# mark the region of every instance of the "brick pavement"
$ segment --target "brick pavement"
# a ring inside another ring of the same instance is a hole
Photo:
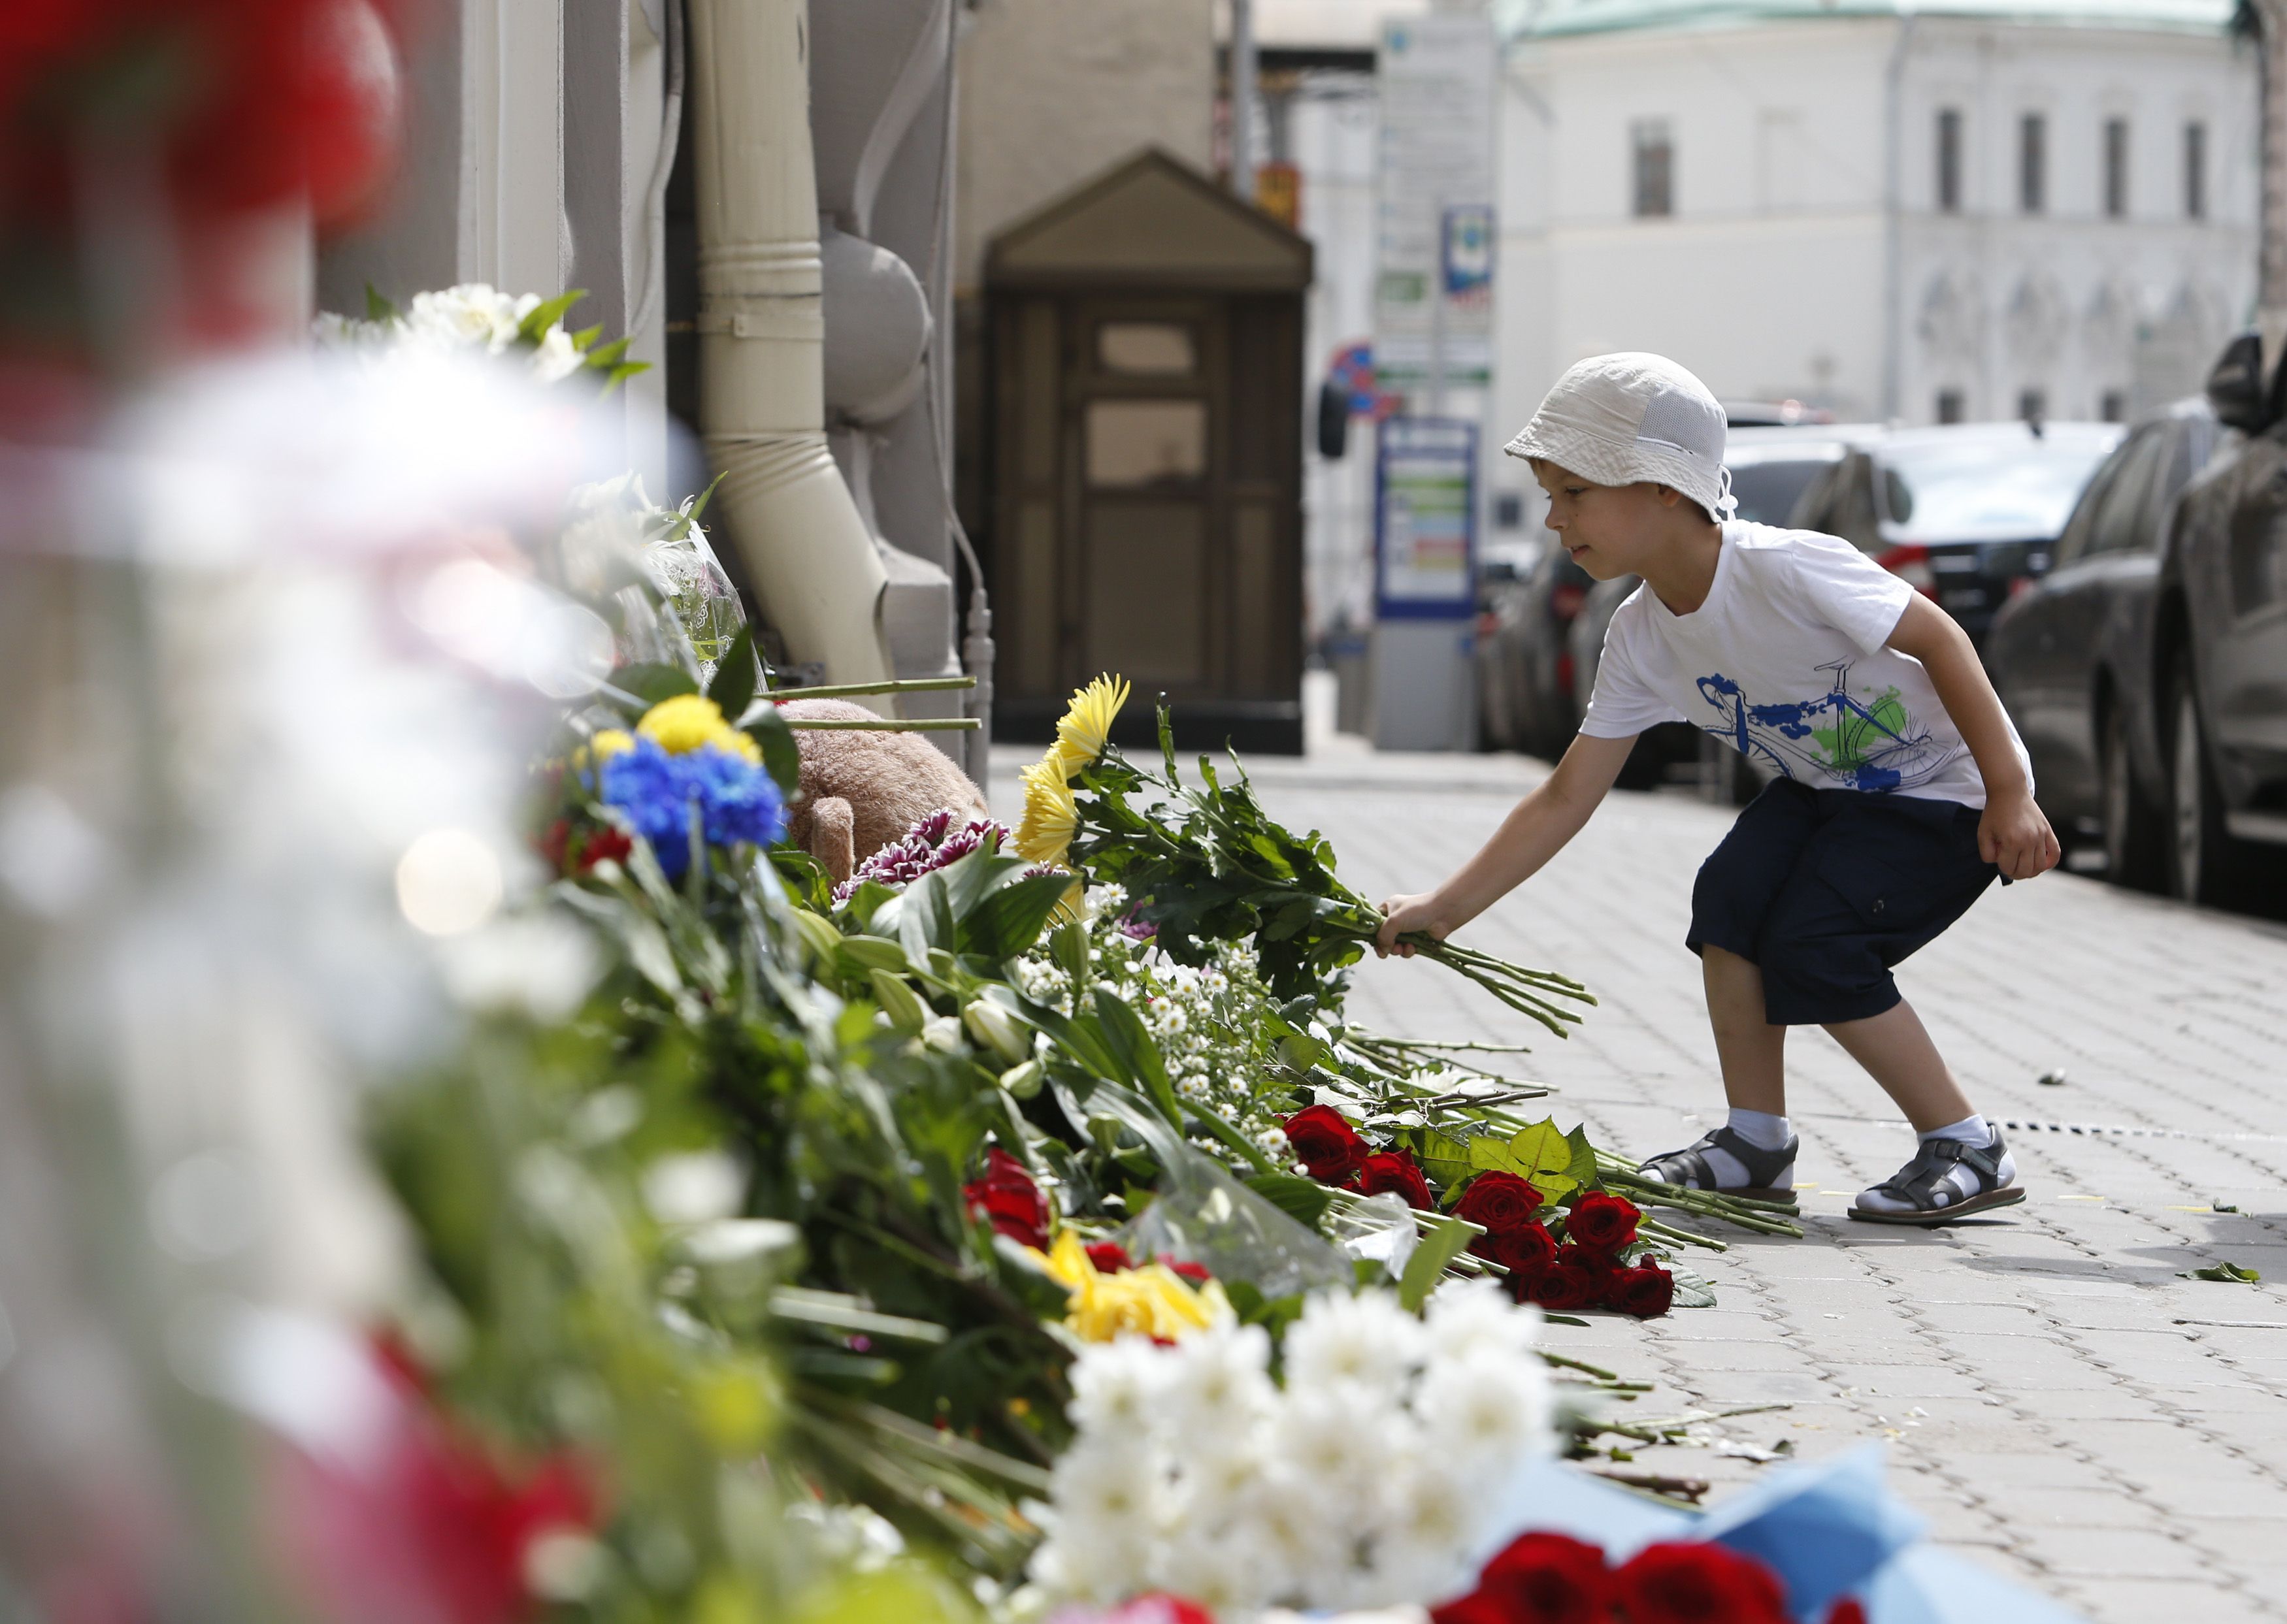
[[[2287,1289],[2185,1281],[2179,1272],[2228,1257],[2287,1283],[2287,930],[2127,895],[2094,880],[2062,874],[1990,894],[1954,931],[1903,966],[1900,980],[1983,1111],[1999,1120],[2133,1131],[2011,1131],[2029,1202],[1990,1220],[1927,1234],[1857,1226],[1841,1216],[1850,1194],[1904,1161],[1912,1139],[1876,1089],[1820,1031],[1790,1036],[1791,1108],[1801,1135],[1807,1240],[1738,1236],[1723,1256],[1697,1255],[1721,1302],[1642,1327],[1610,1320],[1551,1330],[1554,1344],[1663,1384],[1642,1406],[1658,1411],[1786,1400],[1792,1408],[1725,1422],[1722,1438],[1812,1457],[1878,1438],[1891,1440],[1894,1479],[1942,1540],[2109,1623],[2141,1624],[2162,1604],[2193,1604],[2202,1622],[2287,1619]],[[1547,871],[1462,937],[1494,952],[1579,975],[1602,1000],[1574,1038],[1556,1043],[1433,966],[1389,962],[1363,967],[1349,1007],[1369,1023],[1402,1035],[1538,1042],[1519,1069],[1558,1086],[1558,1119],[1584,1118],[1598,1141],[1634,1155],[1675,1147],[1721,1117],[1695,960],[1682,948],[1692,873],[1730,815],[1672,793],[1617,794]],[[1368,895],[1428,887],[1468,855],[1544,769],[1510,758],[1379,758],[1355,748],[1301,761],[1249,763],[1273,815],[1327,833],[1349,881]],[[1662,1448],[1640,1453],[1639,1469],[1736,1483],[1760,1468],[1712,1449]]]

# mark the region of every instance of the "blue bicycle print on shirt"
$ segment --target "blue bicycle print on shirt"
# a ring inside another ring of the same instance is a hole
[[[1737,682],[1715,673],[1697,680],[1697,690],[1722,720],[1702,727],[1753,759],[1764,761],[1785,777],[1824,779],[1840,786],[1879,792],[1915,787],[1940,775],[1957,752],[1941,744],[1904,709],[1895,687],[1868,706],[1848,690],[1850,660],[1844,658],[1816,667],[1832,675],[1828,693],[1810,701],[1761,705],[1748,702]]]

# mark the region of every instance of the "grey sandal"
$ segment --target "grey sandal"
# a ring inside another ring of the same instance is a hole
[[[1791,1170],[1799,1148],[1799,1137],[1791,1135],[1783,1148],[1770,1151],[1753,1144],[1728,1125],[1713,1131],[1685,1149],[1653,1156],[1640,1164],[1639,1172],[1678,1186],[1735,1194],[1755,1200],[1792,1203],[1797,1200],[1792,1188],[1779,1186],[1776,1181]],[[1751,1183],[1747,1186],[1725,1189],[1719,1186],[1704,1153],[1708,1148],[1721,1149],[1737,1160],[1746,1171]]]
[[[1872,1223],[1930,1227],[2023,1202],[2026,1194],[2021,1186],[2000,1184],[1999,1164],[2006,1148],[1998,1128],[1986,1147],[1976,1147],[1954,1139],[1922,1140],[1912,1160],[1901,1171],[1872,1188],[1911,1202],[1915,1210],[1890,1212],[1861,1208],[1854,1203],[1848,1214],[1851,1218]],[[1966,1167],[1974,1175],[1978,1187],[1973,1194],[1955,1199],[1949,1185],[1946,1202],[1938,1202],[1938,1189],[1956,1167]]]

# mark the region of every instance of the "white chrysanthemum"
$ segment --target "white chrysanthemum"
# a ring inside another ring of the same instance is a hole
[[[1422,1352],[1422,1327],[1389,1291],[1369,1290],[1354,1296],[1329,1291],[1315,1295],[1285,1336],[1285,1367],[1289,1392],[1343,1385],[1360,1389],[1369,1402],[1394,1403]]]
[[[1427,1305],[1426,1327],[1428,1342],[1434,1358],[1467,1358],[1480,1353],[1520,1357],[1531,1356],[1542,1319],[1538,1308],[1515,1305],[1500,1285],[1489,1279],[1448,1280],[1433,1293]]]
[[[1265,1434],[1275,1461],[1316,1487],[1327,1507],[1325,1514],[1361,1530],[1369,1525],[1378,1502],[1378,1486],[1413,1427],[1403,1413],[1360,1398],[1357,1387],[1340,1384],[1289,1390]]]
[[[1453,1462],[1477,1462],[1500,1466],[1547,1452],[1551,1446],[1549,1391],[1545,1372],[1537,1358],[1478,1353],[1464,1359],[1436,1359],[1425,1371],[1415,1404],[1433,1459],[1442,1455]]]
[[[1232,1521],[1230,1537],[1256,1550],[1264,1565],[1263,1586],[1272,1596],[1314,1604],[1318,1596],[1311,1579],[1347,1559],[1343,1539],[1315,1487],[1283,1462],[1267,1472]]]
[[[1201,1605],[1218,1620],[1256,1612],[1278,1596],[1285,1577],[1263,1560],[1262,1550],[1252,1541],[1228,1530],[1163,1546],[1152,1576],[1153,1586],[1169,1594],[1181,1596]]]
[[[1175,1376],[1171,1362],[1155,1344],[1141,1337],[1131,1336],[1089,1345],[1072,1366],[1071,1417],[1094,1440],[1109,1447],[1116,1439],[1141,1443],[1149,1437],[1159,1414],[1162,1390]]]
[[[1035,1581],[1055,1595],[1109,1606],[1151,1587],[1155,1550],[1145,1531],[1122,1524],[1061,1520],[1055,1535],[1033,1556],[1030,1571]]]
[[[1384,1525],[1375,1544],[1375,1567],[1381,1581],[1365,1604],[1385,1605],[1402,1601],[1436,1601],[1467,1589],[1473,1573],[1470,1559],[1481,1533],[1484,1515],[1484,1484],[1454,1470],[1448,1461],[1423,1458],[1393,1479],[1387,1493]]]
[[[535,378],[543,384],[553,384],[578,370],[582,359],[581,352],[574,344],[570,336],[560,325],[551,327],[542,337],[531,359],[531,367]]]
[[[1178,1505],[1173,1510],[1181,1525],[1210,1529],[1224,1525],[1263,1486],[1265,1451],[1262,1428],[1259,1423],[1244,1429],[1217,1435],[1192,1435],[1185,1439]]]
[[[1220,1452],[1224,1439],[1248,1434],[1271,1408],[1277,1393],[1268,1375],[1270,1340],[1262,1328],[1224,1322],[1188,1338],[1156,1362],[1167,1371],[1160,1411],[1168,1436],[1187,1451],[1205,1447]]]

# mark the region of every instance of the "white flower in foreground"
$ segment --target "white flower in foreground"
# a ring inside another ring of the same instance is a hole
[[[1353,1391],[1338,1386],[1304,1389],[1291,1385],[1268,1431],[1268,1442],[1278,1462],[1316,1487],[1317,1494],[1339,1504],[1343,1519],[1356,1524],[1373,1510],[1379,1482],[1389,1467],[1393,1452],[1405,1447],[1411,1426],[1401,1411],[1387,1410],[1370,1401],[1361,1405]]]
[[[1151,1581],[1159,1589],[1195,1601],[1220,1620],[1260,1611],[1278,1596],[1283,1577],[1265,1564],[1256,1545],[1226,1526],[1191,1541],[1164,1546]]]
[[[1426,1337],[1437,1358],[1466,1358],[1481,1352],[1517,1357],[1531,1357],[1541,1320],[1539,1309],[1514,1304],[1501,1287],[1490,1279],[1448,1280],[1432,1294],[1427,1305]]]
[[[1417,1407],[1432,1455],[1442,1455],[1456,1466],[1480,1463],[1491,1468],[1547,1452],[1550,1446],[1548,1389],[1545,1373],[1536,1360],[1478,1353],[1460,1360],[1435,1360],[1424,1373]]]
[[[1374,1290],[1349,1297],[1326,1292],[1313,1297],[1285,1337],[1286,1374],[1290,1391],[1345,1384],[1355,1385],[1368,1402],[1394,1403],[1422,1351],[1422,1326],[1398,1304],[1394,1292]]]
[[[1162,1401],[1165,1425],[1169,1436],[1191,1449],[1207,1445],[1213,1454],[1226,1453],[1231,1439],[1248,1439],[1278,1395],[1268,1374],[1270,1339],[1262,1328],[1224,1321],[1181,1342],[1172,1354],[1155,1358],[1167,1376]]]
[[[1176,1377],[1172,1362],[1156,1344],[1141,1336],[1124,1336],[1089,1350],[1072,1368],[1073,1399],[1069,1409],[1072,1420],[1096,1441],[1107,1446],[1116,1439],[1134,1441],[1148,1438],[1165,1384]]]
[[[531,365],[534,376],[542,384],[554,383],[577,371],[582,364],[582,355],[562,326],[557,325],[550,327],[533,353]]]

